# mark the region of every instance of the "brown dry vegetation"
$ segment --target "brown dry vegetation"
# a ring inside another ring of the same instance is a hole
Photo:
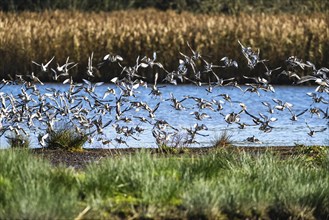
[[[178,66],[179,51],[188,53],[187,41],[202,54],[211,56],[207,59],[214,63],[218,63],[221,57],[226,56],[237,59],[244,66],[241,62],[245,63],[240,51],[237,41],[238,39],[245,44],[261,50],[261,57],[270,60],[269,65],[273,67],[279,66],[288,56],[295,55],[305,60],[310,60],[321,66],[328,66],[329,48],[329,15],[324,14],[302,15],[279,14],[275,15],[261,14],[241,14],[237,16],[221,15],[196,15],[188,12],[178,13],[171,11],[164,12],[151,9],[145,10],[119,11],[110,13],[104,12],[97,13],[91,12],[51,11],[37,13],[33,12],[11,13],[0,12],[0,66],[2,76],[18,73],[26,73],[34,70],[31,61],[44,62],[56,55],[56,62],[63,63],[67,56],[80,64],[74,74],[82,79],[90,52],[95,52],[95,64],[108,52],[121,55],[125,60],[125,64],[134,64],[137,56],[151,55],[153,51],[158,51],[158,59],[170,72]],[[112,76],[119,73],[114,69],[102,69],[103,76]],[[40,76],[44,80],[51,79],[46,76]]]

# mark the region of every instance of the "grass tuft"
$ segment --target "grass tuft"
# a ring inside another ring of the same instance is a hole
[[[183,153],[188,151],[189,144],[187,140],[188,140],[188,138],[187,134],[183,133],[175,133],[171,135],[169,139],[164,140],[157,142],[158,150],[161,153],[168,154],[172,154]]]
[[[215,136],[214,140],[212,142],[212,146],[215,148],[226,148],[232,146],[232,142],[231,137],[232,139],[232,134],[231,134],[226,130],[222,130],[220,134]]]
[[[29,148],[30,146],[30,141],[28,136],[20,134],[13,133],[8,136],[6,136],[7,140],[8,143],[10,148]]]
[[[81,151],[83,150],[83,146],[86,142],[88,140],[88,136],[84,134],[80,134],[76,133],[74,129],[70,128],[67,128],[61,127],[57,129],[56,130],[49,133],[49,138],[47,144],[49,148],[55,148],[53,149],[59,148],[64,150],[75,151]]]

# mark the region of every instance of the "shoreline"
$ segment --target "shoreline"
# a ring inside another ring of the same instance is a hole
[[[230,146],[232,147],[218,148],[211,147],[187,148],[173,148],[165,150],[162,150],[158,148],[131,148],[109,149],[92,148],[84,149],[81,151],[69,151],[60,149],[56,149],[38,148],[30,149],[31,153],[38,157],[44,158],[49,161],[56,166],[63,165],[67,167],[71,167],[75,169],[81,169],[85,168],[88,164],[93,163],[97,163],[101,160],[105,158],[113,158],[135,154],[143,150],[155,155],[174,156],[198,156],[207,154],[223,149],[229,150],[235,153],[239,153],[243,152],[255,154],[263,153],[267,152],[278,153],[280,156],[285,157],[300,154],[302,147],[308,148],[313,146],[278,146],[262,147],[252,146],[248,147]]]

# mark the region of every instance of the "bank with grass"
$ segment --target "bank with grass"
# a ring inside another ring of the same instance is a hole
[[[32,154],[28,151],[11,149],[0,151],[0,218],[27,218],[31,219],[42,218],[102,218],[115,219],[132,217],[137,218],[190,218],[213,219],[254,218],[273,219],[282,218],[327,219],[329,215],[329,155],[326,148],[316,148],[317,154],[308,147],[306,151],[283,158],[270,152],[259,154],[219,149],[214,149],[206,154],[200,155],[177,154],[173,155],[151,154],[144,150],[136,153],[112,157],[90,164],[82,170],[76,170],[62,166],[53,166],[47,161]]]

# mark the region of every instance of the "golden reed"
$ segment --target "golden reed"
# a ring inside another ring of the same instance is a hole
[[[226,56],[236,59],[240,62],[244,62],[237,39],[244,44],[261,50],[261,58],[270,60],[269,64],[272,68],[280,64],[289,56],[294,55],[305,60],[309,60],[319,65],[328,66],[329,60],[329,15],[323,14],[304,15],[288,14],[241,14],[236,16],[224,15],[202,15],[185,12],[179,13],[172,11],[163,12],[152,9],[141,10],[121,11],[106,13],[62,11],[47,11],[38,13],[32,12],[10,13],[0,12],[0,65],[2,77],[8,74],[24,73],[34,70],[31,61],[44,62],[54,56],[59,63],[65,62],[67,57],[80,64],[75,74],[85,70],[89,55],[94,51],[95,63],[108,53],[120,54],[124,59],[126,63],[133,65],[138,55],[142,56],[146,55],[151,56],[153,51],[158,51],[158,59],[170,72],[178,66],[179,52],[190,53],[186,44],[187,40],[193,48],[208,56],[211,62],[218,63],[221,57]]]

